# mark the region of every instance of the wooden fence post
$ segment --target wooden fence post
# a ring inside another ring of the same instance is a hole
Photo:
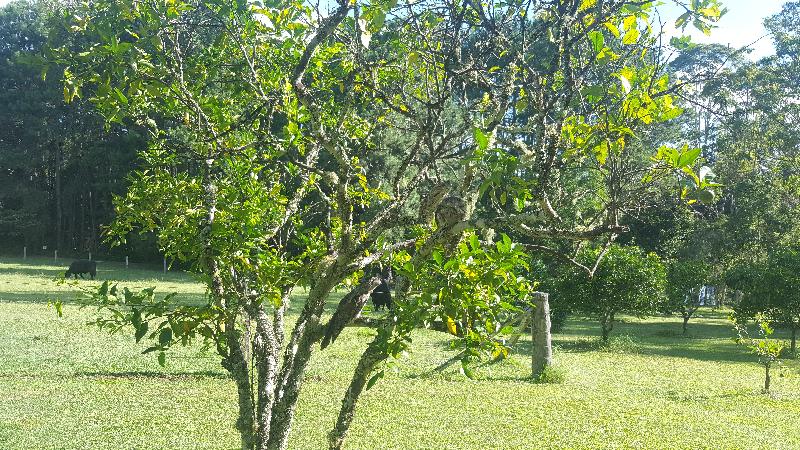
[[[536,292],[533,296],[534,309],[533,314],[532,337],[533,352],[532,353],[532,374],[534,378],[538,378],[548,366],[552,365],[551,321],[550,316],[548,293]]]

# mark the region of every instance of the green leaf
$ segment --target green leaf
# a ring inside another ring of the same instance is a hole
[[[685,28],[689,18],[691,17],[691,13],[692,12],[688,11],[679,16],[675,23],[675,28],[677,29],[681,29]]]
[[[141,313],[138,309],[132,307],[131,324],[132,324],[134,328],[138,330],[142,322],[142,318]]]
[[[614,23],[610,22],[605,22],[604,25],[615,38],[619,38],[621,34],[619,29]]]
[[[171,328],[167,327],[166,327],[161,330],[161,331],[158,338],[160,346],[164,347],[168,346],[172,339],[173,332],[172,332]]]
[[[120,103],[126,105],[128,104],[128,100],[127,98],[122,92],[119,88],[114,88],[114,92],[116,96]]]
[[[478,238],[476,234],[471,234],[469,238],[470,242],[470,245],[473,251],[476,250],[480,249],[480,243]]]
[[[503,233],[502,236],[502,241],[506,248],[510,250],[512,245],[512,241],[510,237],[507,234]]]
[[[592,45],[592,47],[595,53],[599,53],[603,49],[604,45],[604,37],[602,32],[594,30],[588,33],[588,37]]]
[[[704,189],[697,192],[697,199],[701,202],[706,204],[710,204],[714,202],[715,196],[714,192],[708,189]]]
[[[486,150],[488,147],[489,140],[487,136],[483,132],[483,131],[476,127],[473,132],[474,138],[480,150]]]
[[[636,28],[632,28],[626,32],[624,37],[623,40],[623,44],[628,45],[636,43],[640,35],[640,31]]]
[[[54,307],[57,314],[57,317],[62,318],[63,316],[63,305],[61,301],[62,300],[56,300],[53,304]]]
[[[383,27],[385,22],[386,14],[383,10],[377,9],[372,16],[371,20],[370,27],[373,32],[379,32]]]
[[[139,326],[137,327],[136,328],[135,336],[135,340],[137,343],[145,336],[148,331],[149,326],[148,322],[144,321],[146,322],[141,322]]]
[[[368,380],[366,387],[366,391],[372,388],[378,380],[384,377],[385,371],[381,370],[377,372]]]
[[[441,265],[443,262],[443,257],[440,251],[439,250],[435,250],[432,254],[433,259],[435,260],[437,264]]]
[[[158,358],[158,362],[160,366],[165,367],[166,356],[164,351],[163,353],[163,351],[159,353]]]
[[[106,296],[108,293],[109,287],[109,283],[106,279],[103,283],[98,289],[98,294],[102,296]]]
[[[583,96],[592,97],[598,98],[601,97],[605,94],[605,90],[604,86],[597,84],[599,85],[593,85],[585,87],[582,91]]]
[[[468,362],[466,359],[462,359],[461,364],[460,372],[470,379],[474,379],[477,377],[476,376],[472,369],[468,366]]]
[[[680,168],[691,166],[695,162],[699,156],[701,152],[701,148],[694,148],[682,152],[682,153],[677,161],[677,167]]]

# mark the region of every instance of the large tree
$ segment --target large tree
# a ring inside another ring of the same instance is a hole
[[[120,314],[110,317],[112,326],[134,325],[137,339],[150,335],[161,362],[169,346],[201,336],[214,344],[238,388],[242,448],[285,449],[305,370],[316,346],[326,347],[358,313],[378,280],[361,274],[369,266],[382,261],[397,268],[396,311],[385,321],[359,361],[330,439],[330,448],[341,448],[359,396],[380,363],[408,347],[410,330],[434,317],[452,321],[469,357],[480,349],[504,354],[496,326],[511,306],[492,292],[523,297],[528,287],[516,274],[524,259],[507,234],[494,244],[490,228],[526,239],[527,249],[555,252],[581,241],[610,241],[625,230],[620,218],[648,189],[639,180],[679,168],[698,190],[707,186],[690,170],[698,155],[692,150],[661,148],[655,168],[634,151],[635,131],[641,124],[673,118],[681,111],[671,103],[674,87],[662,72],[649,22],[653,1],[526,1],[487,5],[470,2],[335,2],[327,9],[302,2],[267,2],[171,0],[167,2],[102,0],[66,13],[53,37],[51,59],[64,65],[65,97],[88,96],[110,122],[134,121],[150,131],[151,146],[141,154],[146,166],[134,174],[128,194],[118,200],[114,233],[122,238],[133,230],[155,231],[166,254],[190,262],[209,284],[208,304],[194,307],[177,306],[171,297],[156,301],[150,291],[137,295],[105,285],[94,298]],[[293,287],[307,283],[311,288],[289,336],[284,336],[284,320]],[[715,0],[703,0],[686,9],[702,28],[721,14]],[[350,287],[329,319],[324,320],[325,303],[338,285]],[[468,229],[486,230],[482,239]],[[387,169],[375,161],[392,161]]]

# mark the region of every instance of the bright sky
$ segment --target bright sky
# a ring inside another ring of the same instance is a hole
[[[763,26],[763,19],[779,12],[786,0],[721,0],[728,11],[722,18],[709,37],[688,24],[685,32],[691,35],[694,42],[703,43],[718,43],[736,48],[751,45],[753,51],[749,56],[755,60],[765,56],[772,55],[775,51],[772,41]],[[669,23],[670,27],[667,33],[672,35],[677,34],[673,26],[676,19],[683,11],[670,0],[664,0],[664,5],[658,8],[662,14],[662,18]]]
[[[713,30],[711,36],[707,36],[690,26],[687,27],[686,32],[692,35],[694,42],[729,44],[736,48],[756,43],[752,45],[753,51],[750,58],[757,59],[774,53],[773,45],[769,36],[758,39],[766,34],[763,24],[763,19],[780,11],[786,0],[721,0],[729,10],[719,23],[719,27]],[[659,7],[663,17],[671,26],[682,11],[673,4],[672,0],[664,0],[664,5]],[[672,35],[678,34],[672,26],[668,33]],[[0,0],[0,6],[7,4],[11,0]]]

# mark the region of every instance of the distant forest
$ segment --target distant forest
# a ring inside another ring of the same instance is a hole
[[[112,197],[125,191],[127,174],[137,166],[137,154],[147,143],[134,124],[117,124],[107,127],[87,99],[78,99],[70,105],[65,104],[63,90],[63,70],[52,66],[45,74],[23,55],[38,54],[47,42],[45,17],[48,9],[43,5],[35,9],[28,3],[19,2],[0,9],[0,252],[9,255],[21,255],[25,246],[29,255],[52,255],[55,250],[65,257],[84,257],[90,252],[98,256],[122,258],[125,254],[138,261],[161,259],[155,241],[151,236],[133,236],[125,246],[112,249],[103,237],[103,227],[111,220],[113,213]]]

